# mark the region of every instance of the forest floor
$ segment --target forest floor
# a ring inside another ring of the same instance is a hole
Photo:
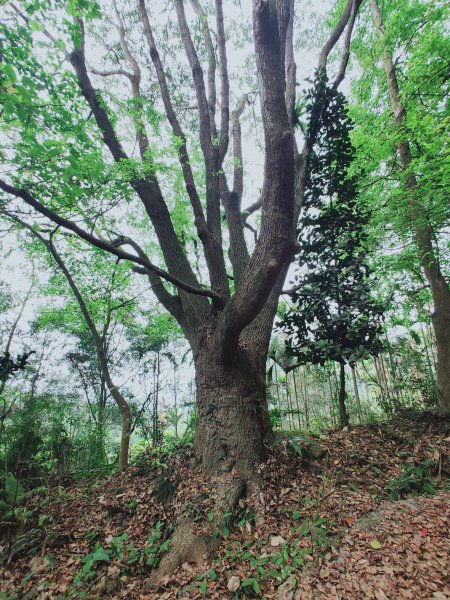
[[[201,564],[184,563],[172,576],[166,577],[156,589],[148,586],[151,564],[156,564],[170,543],[171,526],[187,506],[200,531],[214,510],[214,484],[191,470],[191,450],[186,448],[169,458],[150,456],[123,474],[56,487],[45,495],[37,495],[28,501],[26,524],[9,539],[4,530],[0,553],[9,558],[9,565],[0,569],[0,598],[20,600],[30,598],[122,598],[143,600],[260,598],[282,600],[330,599],[450,599],[450,513],[449,472],[450,424],[439,421],[429,413],[417,420],[405,419],[379,425],[356,427],[346,431],[329,431],[315,438],[326,450],[326,455],[318,461],[306,460],[303,449],[309,442],[298,435],[294,443],[286,436],[281,436],[268,461],[260,467],[261,491],[240,502],[239,514],[233,525],[217,532],[221,546]],[[397,494],[406,498],[395,501],[390,498]]]

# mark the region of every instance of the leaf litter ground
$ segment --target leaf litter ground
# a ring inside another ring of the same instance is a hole
[[[172,457],[165,464],[149,459],[121,474],[54,488],[45,496],[33,497],[27,508],[34,511],[25,528],[16,532],[12,542],[0,541],[3,558],[10,563],[0,569],[1,599],[123,598],[143,600],[253,598],[284,600],[329,599],[362,599],[389,600],[415,598],[443,600],[450,598],[449,571],[450,541],[448,476],[450,472],[448,426],[432,417],[325,433],[317,440],[327,451],[320,461],[307,461],[294,450],[306,445],[301,435],[294,445],[283,436],[260,469],[261,488],[253,496],[241,501],[235,523],[217,532],[220,542],[218,550],[201,564],[184,563],[171,577],[166,577],[158,588],[149,589],[150,564],[157,554],[143,553],[152,534],[159,544],[169,545],[171,525],[176,523],[181,511],[197,524],[199,535],[211,516],[215,502],[215,483],[190,470],[191,455],[188,449]],[[410,468],[427,464],[437,492],[391,501],[387,484]],[[97,557],[86,569],[86,556]]]

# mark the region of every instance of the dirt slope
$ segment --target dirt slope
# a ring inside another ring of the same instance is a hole
[[[9,538],[5,529],[0,544],[0,556],[9,563],[0,570],[0,599],[122,598],[147,600],[185,598],[260,598],[284,600],[325,599],[450,598],[448,583],[449,532],[448,451],[448,425],[431,418],[418,421],[404,421],[389,425],[362,427],[342,432],[329,432],[316,440],[327,450],[324,459],[309,461],[304,452],[306,441],[281,439],[260,471],[261,489],[243,502],[233,524],[217,532],[218,549],[200,565],[187,562],[172,576],[165,578],[157,588],[148,588],[152,568],[170,544],[171,526],[183,513],[186,519],[196,524],[199,535],[214,507],[213,484],[191,470],[189,449],[169,459],[150,457],[124,474],[59,487],[31,500],[27,508],[32,512],[26,523]],[[388,482],[415,466],[435,480],[436,492],[393,502],[389,498]]]

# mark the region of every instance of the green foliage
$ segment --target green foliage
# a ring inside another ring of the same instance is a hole
[[[157,566],[162,556],[168,549],[171,541],[170,534],[174,528],[158,521],[151,529],[146,542],[143,548],[137,548],[127,542],[127,533],[111,538],[106,545],[97,540],[91,552],[82,558],[82,569],[74,576],[71,594],[76,597],[85,597],[85,589],[89,589],[89,583],[98,573],[101,569],[103,564],[113,562],[121,565],[120,576],[130,575],[137,572],[141,573]],[[98,532],[92,532],[93,539],[97,538]]]
[[[377,256],[378,269],[387,282],[398,277],[397,294],[404,296],[403,291],[424,285],[414,243],[414,229],[420,222],[411,217],[410,204],[412,199],[420,204],[425,219],[432,227],[441,268],[446,275],[449,271],[449,255],[445,229],[448,223],[449,155],[448,138],[444,132],[448,125],[449,94],[448,65],[448,30],[446,24],[450,13],[448,4],[441,2],[423,2],[419,0],[392,2],[381,0],[379,4],[385,27],[387,45],[394,58],[401,100],[406,112],[403,124],[400,129],[394,119],[383,62],[382,45],[374,26],[370,8],[362,6],[360,16],[361,22],[352,45],[358,72],[353,72],[353,101],[349,108],[356,126],[352,133],[352,140],[358,150],[357,161],[364,168],[365,174],[362,198],[371,211],[370,236],[382,243],[387,250]],[[412,156],[410,168],[406,170],[400,168],[395,147],[399,140],[409,140]],[[411,174],[415,175],[418,185],[414,191],[404,184]]]
[[[436,490],[434,489],[435,479],[431,476],[436,466],[435,462],[431,460],[426,460],[416,465],[405,465],[401,474],[391,480],[386,487],[389,493],[390,499],[395,501],[403,498],[409,495],[417,496],[423,494],[434,494]]]
[[[307,273],[295,276],[296,288],[292,295],[293,304],[278,325],[289,336],[288,349],[302,363],[324,364],[327,360],[354,363],[380,351],[380,323],[381,307],[374,299],[371,289],[374,283],[371,279],[367,259],[369,249],[367,239],[368,214],[358,203],[357,176],[349,174],[356,151],[349,139],[353,124],[348,115],[347,103],[343,95],[328,87],[324,76],[319,74],[310,95],[310,110],[315,111],[317,102],[312,102],[312,98],[320,99],[320,112],[314,113],[316,120],[314,135],[316,148],[311,157],[308,181],[299,236],[301,247],[298,262]]]
[[[265,547],[268,541],[249,539],[242,543],[235,540],[228,543],[223,554],[217,561],[219,567],[224,561],[245,572],[247,577],[240,582],[233,598],[258,597],[259,592],[267,578],[274,578],[280,582],[285,580],[307,564],[310,560],[304,556],[321,555],[330,543],[330,530],[324,518],[318,515],[303,519],[300,518],[300,512],[294,515],[294,521],[289,533],[289,539],[284,541],[277,547],[268,553]],[[199,581],[206,581],[206,573],[198,576]]]

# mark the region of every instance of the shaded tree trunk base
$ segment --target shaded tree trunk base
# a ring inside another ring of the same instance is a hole
[[[266,400],[265,371],[266,356],[257,355],[249,349],[240,348],[232,364],[225,364],[220,354],[220,349],[206,345],[195,355],[197,394],[197,425],[195,443],[196,466],[206,477],[210,477],[215,483],[215,506],[212,514],[202,523],[193,523],[187,505],[177,524],[169,549],[148,582],[149,588],[155,588],[186,562],[200,564],[204,562],[209,552],[213,552],[218,547],[225,528],[230,529],[238,511],[240,500],[258,489],[258,467],[267,458],[272,435]]]

